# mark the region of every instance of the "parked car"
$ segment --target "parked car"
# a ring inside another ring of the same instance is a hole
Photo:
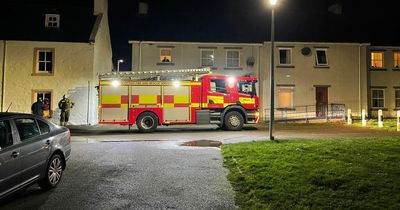
[[[70,136],[70,132],[68,128],[58,126],[39,116],[30,114],[8,113],[0,113],[0,199],[20,189],[28,186],[34,183],[38,183],[44,189],[48,189],[56,187],[61,180],[63,172],[66,167],[66,162],[69,158],[71,153]]]

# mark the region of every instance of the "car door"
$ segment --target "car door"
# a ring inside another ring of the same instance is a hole
[[[15,140],[15,130],[10,120],[0,120],[0,197],[1,197],[16,186],[21,183],[20,176],[21,163],[20,160],[20,150],[19,146]]]
[[[21,161],[22,172],[21,177],[22,181],[31,181],[40,178],[40,175],[44,170],[50,148],[49,145],[50,144],[49,137],[49,132],[41,134],[37,121],[33,118],[20,118],[15,120],[15,124],[17,128],[21,143],[20,157]]]

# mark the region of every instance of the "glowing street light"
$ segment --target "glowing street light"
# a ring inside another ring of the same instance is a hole
[[[117,72],[119,72],[119,68],[121,62],[122,63],[125,61],[123,59],[119,59],[117,62]]]

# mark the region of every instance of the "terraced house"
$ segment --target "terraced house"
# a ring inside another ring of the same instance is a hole
[[[376,117],[378,109],[382,109],[385,117],[395,117],[400,104],[400,47],[383,47],[371,46],[367,43],[333,43],[311,42],[278,42],[274,50],[275,56],[275,90],[275,102],[277,109],[276,116],[293,113],[297,110],[308,110],[309,117],[324,117],[339,104],[343,104],[346,109],[351,109],[354,117],[359,117],[363,108],[370,117]],[[195,42],[139,41],[129,41],[132,45],[132,71],[142,71],[160,69],[194,68],[201,67],[211,67],[214,74],[237,75],[251,75],[259,78],[259,85],[258,92],[261,98],[262,106],[262,112],[269,108],[269,78],[270,52],[270,42],[260,43],[229,43]],[[263,116],[268,118],[264,112]]]
[[[58,102],[65,94],[76,103],[71,113],[70,122],[74,124],[97,123],[97,92],[95,88],[97,84],[98,73],[112,71],[112,56],[108,22],[108,0],[65,0],[58,1],[36,0],[16,0],[1,2],[8,11],[0,13],[0,22],[2,30],[0,34],[1,110],[30,113],[31,104],[39,98],[48,99],[50,103],[50,119],[59,123],[59,115]],[[9,18],[10,14],[19,18]]]

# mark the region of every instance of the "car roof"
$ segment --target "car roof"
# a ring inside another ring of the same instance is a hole
[[[21,113],[7,112],[0,112],[0,118],[4,117],[8,117],[23,116],[29,116],[31,117],[35,115],[25,113]]]

